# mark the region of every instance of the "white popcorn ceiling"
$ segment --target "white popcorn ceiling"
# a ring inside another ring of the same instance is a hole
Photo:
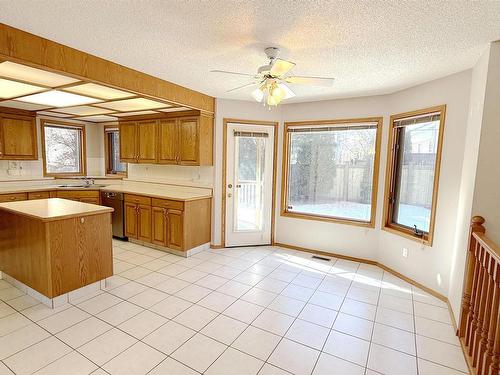
[[[292,73],[303,75],[332,76],[337,79],[332,89],[291,85],[298,96],[291,100],[297,102],[388,93],[464,70],[472,67],[489,42],[500,39],[500,1],[333,1],[323,0],[281,1],[267,0],[245,1],[215,0],[208,1],[180,0],[0,0],[0,22],[16,27],[135,69],[217,97],[250,100],[251,89],[230,93],[224,91],[246,83],[245,77],[228,77],[208,72],[215,69],[254,73],[259,66],[267,63],[263,50],[266,46],[278,46],[282,49],[281,57],[297,63]]]

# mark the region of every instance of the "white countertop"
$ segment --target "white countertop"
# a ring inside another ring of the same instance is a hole
[[[75,217],[79,217],[104,213],[110,213],[114,210],[111,208],[87,203],[57,198],[51,198],[47,199],[42,199],[0,203],[0,211],[4,210],[12,213],[30,217],[44,221],[51,221],[65,219]]]
[[[69,182],[60,180],[56,182],[53,180],[48,183],[44,181],[38,183],[34,182],[18,183],[8,182],[4,184],[0,182],[0,194],[9,194],[60,190],[82,190],[80,191],[95,190],[110,191],[149,196],[162,199],[166,199],[182,201],[187,201],[210,198],[212,197],[212,190],[208,188],[203,188],[155,183],[116,180],[108,181],[99,181],[98,185],[107,185],[104,187],[91,187],[87,188],[69,187],[60,187],[57,185],[70,184],[75,184],[75,181]]]

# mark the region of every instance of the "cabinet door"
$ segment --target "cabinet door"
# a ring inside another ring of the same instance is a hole
[[[138,152],[138,159],[139,163],[155,163],[156,159],[157,133],[157,123],[155,119],[150,121],[141,121],[137,123]]]
[[[120,147],[120,160],[123,162],[137,162],[137,152],[136,147],[137,141],[136,126],[136,122],[123,122],[119,124]]]
[[[179,148],[178,133],[178,122],[174,119],[165,119],[159,121],[158,124],[159,127],[158,132],[159,137],[158,144],[158,162],[161,164],[178,164],[178,152]]]
[[[178,250],[183,250],[183,216],[182,211],[174,210],[168,210],[168,247]]]
[[[151,230],[152,226],[151,219],[152,215],[151,214],[151,206],[139,204],[138,207],[138,231],[137,236],[139,240],[147,242],[151,242]]]
[[[199,138],[199,126],[198,119],[194,118],[188,118],[184,119],[179,119],[179,164],[184,165],[199,165],[199,153],[198,155],[199,147]]]
[[[132,238],[138,238],[138,211],[137,213],[138,205],[130,203],[125,203],[125,236]]]
[[[167,222],[168,220],[167,215],[167,211],[165,208],[157,207],[152,207],[152,243],[163,246],[168,246],[167,235]]]
[[[35,119],[32,117],[6,114],[2,114],[0,119],[2,136],[2,146],[0,149],[0,156],[3,159],[18,160],[35,160],[38,158],[37,151],[37,136]]]

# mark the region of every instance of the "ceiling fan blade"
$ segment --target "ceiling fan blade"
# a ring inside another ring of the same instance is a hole
[[[232,89],[226,91],[226,93],[232,92],[248,87],[253,86],[259,84],[255,82],[251,82],[253,83],[249,83]]]
[[[281,59],[277,58],[278,59],[275,59],[270,71],[270,74],[276,76],[282,76],[289,72],[295,65],[295,63]]]
[[[212,70],[209,72],[214,73],[219,73],[235,75],[244,76],[255,77],[255,75],[254,74],[250,74],[235,72],[220,70]]]
[[[284,80],[289,83],[298,84],[302,84],[316,86],[328,87],[332,87],[334,82],[334,78],[320,77],[298,76],[289,76],[291,77],[286,77]]]
[[[279,83],[278,86],[279,87],[284,90],[285,94],[286,95],[282,98],[285,99],[291,98],[296,96],[294,92],[285,84],[283,83]]]

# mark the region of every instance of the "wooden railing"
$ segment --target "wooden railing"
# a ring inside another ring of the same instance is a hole
[[[465,350],[469,365],[476,375],[500,375],[500,311],[499,307],[500,297],[500,252],[498,247],[485,236],[484,218],[475,215],[472,220],[466,266],[459,328],[458,335]]]

